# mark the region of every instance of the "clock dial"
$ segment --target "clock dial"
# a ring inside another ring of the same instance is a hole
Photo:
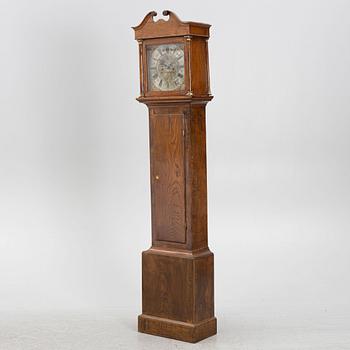
[[[150,46],[147,49],[148,77],[148,86],[150,91],[167,91],[184,90],[185,85],[184,54],[184,44],[162,44],[164,45]]]

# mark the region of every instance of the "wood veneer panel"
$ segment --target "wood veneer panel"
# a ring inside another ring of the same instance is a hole
[[[186,243],[185,202],[185,182],[184,159],[184,114],[150,114],[151,163],[151,185],[152,207],[152,228],[154,240],[161,241],[181,243]]]

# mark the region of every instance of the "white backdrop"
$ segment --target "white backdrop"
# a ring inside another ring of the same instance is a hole
[[[296,1],[260,0],[213,2],[179,0],[175,2],[157,1],[1,0],[0,25],[0,312],[21,312],[129,310],[130,320],[140,312],[140,252],[150,246],[150,204],[148,131],[147,108],[134,100],[139,94],[138,51],[131,26],[137,25],[150,10],[172,9],[181,19],[212,23],[210,45],[211,82],[214,99],[207,107],[207,134],[209,209],[209,243],[215,255],[216,306],[219,323],[228,315],[251,314],[260,309],[262,314],[295,315],[301,320],[307,314],[337,315],[345,320],[341,327],[349,331],[350,303],[350,218],[350,4],[347,0]],[[236,318],[232,330],[241,322]]]

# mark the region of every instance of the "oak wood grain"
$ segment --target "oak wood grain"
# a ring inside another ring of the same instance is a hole
[[[186,242],[185,203],[185,185],[184,162],[184,114],[150,114],[150,138],[151,160],[151,187],[152,209],[152,225],[154,240],[184,243]]]

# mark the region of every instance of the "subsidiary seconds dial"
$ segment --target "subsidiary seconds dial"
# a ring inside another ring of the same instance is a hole
[[[148,82],[149,90],[154,91],[165,91],[184,90],[185,81],[184,76],[184,44],[162,44],[164,45],[151,46],[147,48],[148,74]]]

